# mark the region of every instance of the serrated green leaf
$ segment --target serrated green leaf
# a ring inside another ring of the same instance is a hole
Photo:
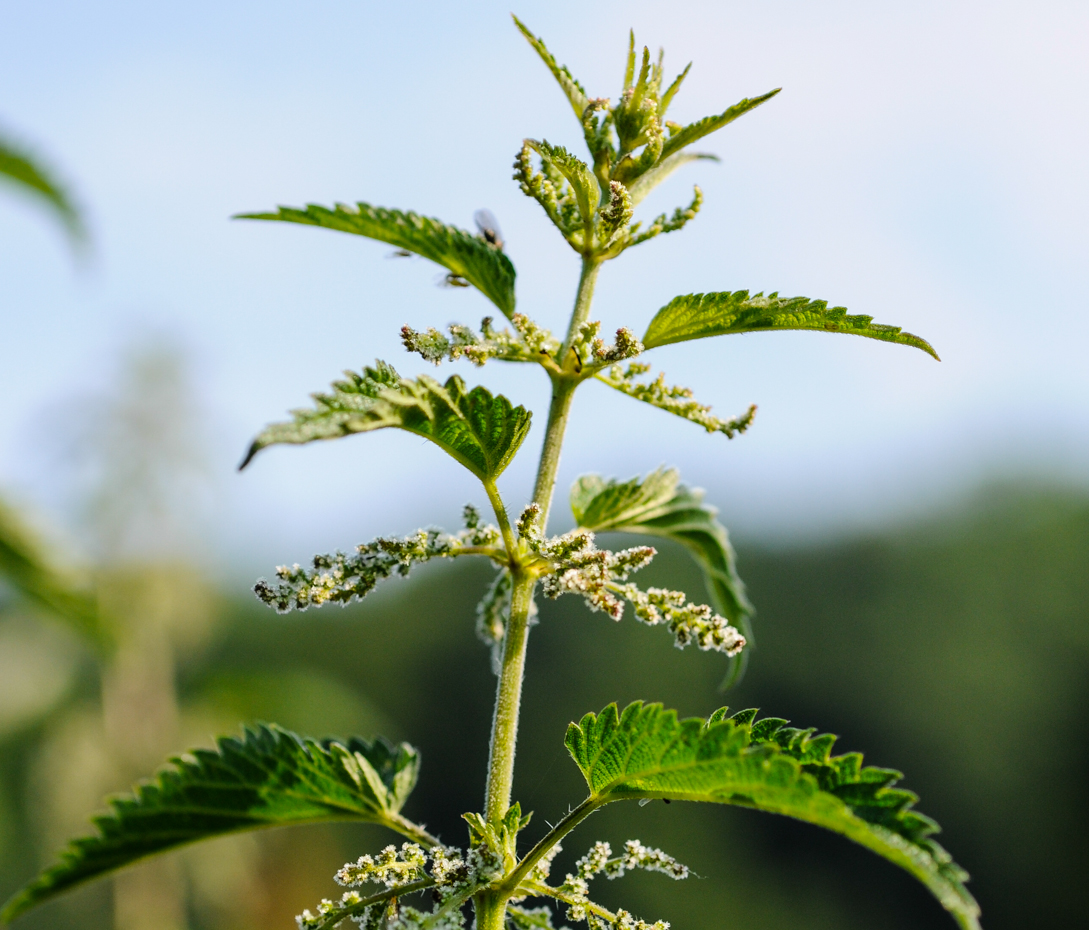
[[[270,425],[256,437],[240,467],[244,468],[260,450],[274,444],[301,444],[385,428],[400,428],[431,440],[484,481],[495,480],[510,462],[530,429],[531,414],[522,407],[515,407],[502,395],[494,396],[481,386],[468,390],[463,380],[455,375],[442,384],[426,376],[403,380],[389,364],[379,361],[374,368],[365,368],[362,375],[346,371],[347,381],[334,382],[332,394],[314,394],[315,408],[293,411],[292,421]]]
[[[535,50],[551,72],[564,92],[575,113],[576,117],[581,121],[589,101],[584,90],[577,80],[573,77],[565,66],[560,66],[540,38],[536,37],[517,17],[512,14],[512,18],[521,33]]]
[[[578,525],[597,533],[610,531],[645,534],[671,539],[684,545],[703,570],[711,593],[714,607],[731,622],[742,627],[742,631],[751,643],[748,619],[754,612],[735,567],[735,556],[725,528],[716,518],[717,510],[703,502],[704,490],[688,488],[680,483],[678,470],[660,468],[643,479],[636,478],[623,482],[594,475],[581,476],[573,485],[570,497],[571,507]]]
[[[546,141],[527,140],[532,148],[544,159],[548,160],[560,172],[570,185],[574,193],[581,217],[585,224],[593,223],[601,198],[601,190],[596,178],[588,165],[561,146],[552,146]]]
[[[92,591],[80,587],[53,567],[29,530],[10,507],[0,501],[0,577],[32,603],[67,623],[101,649],[109,645],[109,637],[101,624],[96,599]]]
[[[658,106],[658,113],[659,119],[664,119],[666,113],[671,103],[673,98],[679,90],[692,66],[691,61],[661,95]]]
[[[85,233],[81,218],[67,193],[42,165],[10,142],[0,138],[0,177],[44,201],[55,213],[65,226],[72,239],[78,241],[84,239]]]
[[[746,113],[754,109],[778,94],[782,88],[778,88],[755,98],[746,98],[719,114],[706,117],[686,126],[675,132],[666,140],[660,158],[663,160],[701,138],[722,128]]]
[[[515,310],[515,269],[509,258],[498,248],[464,230],[415,213],[382,208],[359,202],[354,207],[338,203],[333,209],[312,204],[302,209],[281,206],[277,212],[238,214],[235,218],[299,223],[350,233],[385,242],[433,261],[476,287],[509,318]]]
[[[216,750],[199,750],[171,760],[173,767],[136,786],[133,794],[111,799],[111,812],[94,818],[97,834],[74,840],[61,855],[61,859],[8,901],[0,915],[5,923],[34,906],[62,892],[144,858],[200,840],[253,829],[347,819],[380,823],[427,843],[428,836],[398,815],[417,779],[419,755],[409,744],[392,745],[380,737],[370,742],[356,738],[346,742],[305,740],[275,725],[245,730],[242,738],[220,738]]]
[[[658,311],[652,320],[642,341],[647,349],[672,343],[727,334],[775,330],[809,330],[844,333],[915,347],[940,360],[932,346],[923,338],[902,331],[899,327],[872,323],[872,317],[864,315],[848,315],[845,307],[828,307],[827,302],[803,297],[781,298],[776,291],[766,296],[743,291],[719,292],[679,296]]]
[[[863,767],[860,753],[831,756],[835,736],[813,736],[814,731],[791,728],[777,717],[754,721],[755,711],[744,711],[730,719],[724,707],[707,719],[678,720],[676,712],[636,701],[619,714],[615,703],[569,727],[565,743],[590,788],[592,807],[624,799],[661,798],[740,805],[805,821],[848,837],[908,871],[925,884],[962,927],[978,930],[979,907],[964,885],[967,875],[932,837],[939,829],[935,822],[913,810],[916,794],[892,787],[903,776],[895,770]]]

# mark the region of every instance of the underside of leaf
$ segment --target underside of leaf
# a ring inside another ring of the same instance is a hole
[[[522,407],[514,407],[503,395],[494,395],[479,386],[469,390],[459,376],[452,376],[443,384],[425,376],[402,380],[392,366],[380,361],[360,374],[345,372],[347,380],[333,383],[333,393],[313,395],[315,407],[293,411],[293,420],[268,426],[254,441],[240,467],[244,468],[260,450],[274,444],[302,444],[385,428],[400,428],[433,441],[483,480],[493,480],[506,468],[529,431],[531,414]]]
[[[845,333],[918,348],[938,360],[938,355],[926,340],[893,326],[873,323],[871,316],[849,315],[844,307],[828,307],[827,302],[803,297],[783,298],[776,292],[766,295],[741,291],[678,296],[660,310],[652,320],[642,341],[647,349],[672,343],[727,334],[777,330],[809,330]]]
[[[848,837],[898,865],[924,883],[965,930],[978,930],[979,908],[964,884],[968,876],[932,837],[939,829],[934,821],[912,809],[918,797],[893,785],[903,776],[895,770],[863,766],[861,753],[831,756],[836,737],[786,726],[787,721],[776,718],[756,719],[756,710],[741,711],[729,718],[724,707],[707,719],[681,719],[660,705],[635,702],[619,713],[615,704],[570,725],[564,742],[585,777],[595,807],[622,799],[660,798],[740,805],[809,822]]]
[[[276,212],[240,214],[235,218],[300,223],[355,234],[385,242],[433,261],[447,269],[451,274],[477,287],[509,318],[515,310],[515,270],[509,258],[496,246],[466,231],[414,213],[382,208],[360,202],[353,206],[338,204],[333,209],[313,204],[301,209],[281,206]]]
[[[147,857],[203,839],[260,828],[346,819],[383,823],[404,832],[398,813],[415,784],[419,763],[417,751],[407,744],[394,746],[380,738],[370,742],[356,738],[346,742],[304,740],[275,725],[246,730],[242,738],[221,738],[215,750],[197,750],[172,760],[173,768],[162,770],[154,779],[137,785],[133,794],[111,799],[111,812],[94,818],[97,834],[72,841],[58,862],[7,902],[0,916],[5,923],[34,906],[70,888]]]

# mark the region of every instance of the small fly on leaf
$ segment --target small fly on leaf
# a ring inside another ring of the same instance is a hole
[[[438,282],[439,286],[446,287],[452,287],[465,288],[470,286],[470,282],[460,275],[453,273],[449,273],[441,276]]]
[[[497,222],[493,214],[488,209],[479,209],[474,215],[474,221],[477,227],[480,238],[491,247],[499,251],[503,250],[504,242]]]
[[[398,249],[390,253],[388,257],[393,258],[406,258],[410,257],[414,254],[408,250],[404,249]]]

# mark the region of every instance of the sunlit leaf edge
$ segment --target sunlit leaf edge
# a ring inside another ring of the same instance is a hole
[[[588,714],[568,728],[564,744],[586,779],[593,806],[629,799],[660,798],[740,805],[790,817],[824,827],[854,840],[908,871],[926,885],[965,930],[979,930],[979,906],[964,886],[968,876],[931,836],[940,829],[933,820],[912,810],[918,796],[893,786],[903,776],[895,770],[863,766],[860,752],[831,756],[836,736],[790,727],[781,718],[756,719],[757,710],[745,710],[728,717],[728,708],[721,708],[705,720],[698,718],[679,720],[675,711],[637,701],[621,711],[612,703],[599,714]]]

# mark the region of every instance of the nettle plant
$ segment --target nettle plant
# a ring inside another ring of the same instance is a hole
[[[749,638],[749,607],[724,528],[699,490],[685,487],[671,468],[625,482],[591,475],[578,478],[569,498],[577,529],[554,537],[546,530],[565,430],[576,389],[591,379],[729,438],[746,430],[755,412],[721,420],[683,389],[650,374],[642,355],[662,345],[727,334],[771,330],[813,330],[853,334],[934,352],[927,341],[819,301],[737,291],[679,296],[658,311],[641,339],[624,327],[607,343],[591,315],[591,298],[603,263],[693,220],[702,202],[698,186],[690,205],[643,224],[632,213],[649,192],[680,166],[709,157],[688,147],[772,98],[774,90],[684,126],[666,117],[689,68],[665,87],[662,57],[638,56],[632,36],[620,99],[591,98],[534,34],[514,20],[561,86],[585,136],[590,161],[545,141],[526,140],[515,157],[514,178],[582,259],[571,321],[562,340],[515,309],[515,271],[495,226],[485,218],[479,236],[412,213],[355,204],[245,214],[244,218],[307,224],[373,238],[441,264],[451,285],[477,287],[510,323],[402,331],[405,348],[435,365],[464,358],[479,367],[492,360],[540,367],[553,386],[535,487],[528,505],[509,511],[495,484],[530,432],[531,412],[460,378],[403,377],[386,361],[347,376],[286,422],[269,426],[256,438],[242,466],[268,445],[309,443],[385,428],[401,428],[431,441],[479,478],[494,513],[494,524],[468,505],[463,529],[451,535],[431,529],[361,544],[353,553],[315,556],[311,567],[282,567],[253,590],[279,612],[362,599],[380,580],[435,558],[491,559],[498,572],[478,607],[478,636],[491,647],[497,681],[484,810],[467,814],[468,842],[458,847],[401,814],[421,764],[417,749],[377,739],[312,740],[263,724],[181,757],[95,820],[97,834],[74,841],[60,859],[6,905],[6,920],[77,884],[150,855],[232,832],[295,823],[349,819],[381,824],[406,840],[346,864],[334,877],[347,891],[298,916],[299,930],[326,930],[349,918],[368,930],[449,930],[463,926],[471,908],[478,930],[551,928],[554,906],[594,930],[666,930],[622,910],[611,911],[591,900],[590,881],[643,868],[683,880],[689,870],[670,855],[631,839],[620,851],[597,841],[561,881],[550,877],[550,866],[566,836],[606,803],[657,799],[740,805],[813,823],[857,841],[913,874],[965,928],[978,928],[979,909],[964,885],[967,875],[935,840],[936,822],[914,810],[915,794],[895,787],[899,771],[864,766],[860,753],[833,755],[835,737],[746,710],[682,720],[658,704],[611,705],[568,726],[565,745],[587,781],[588,794],[528,849],[518,839],[531,820],[511,794],[527,638],[536,616],[534,597],[572,594],[619,621],[629,605],[637,620],[668,628],[675,644],[722,652],[738,666]],[[712,606],[695,602],[681,591],[639,586],[630,579],[656,555],[651,545],[615,551],[598,547],[596,535],[609,531],[671,539],[687,548],[705,573]]]

